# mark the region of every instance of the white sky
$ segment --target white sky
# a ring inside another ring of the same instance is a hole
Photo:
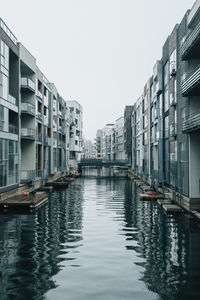
[[[95,137],[96,129],[104,127],[106,123],[113,122],[123,114],[125,105],[133,104],[142,93],[144,86],[151,74],[156,60],[160,58],[163,44],[175,25],[180,22],[187,9],[192,7],[194,0],[149,0],[143,1],[127,0],[18,0],[7,0],[1,1],[0,10],[0,15],[22,44],[36,57],[38,66],[50,81],[54,82],[60,94],[67,100],[75,99],[83,105],[84,136],[91,139]]]

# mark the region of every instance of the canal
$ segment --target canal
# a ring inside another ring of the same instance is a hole
[[[183,300],[200,299],[200,224],[191,219],[187,214],[168,215],[154,202],[143,202],[138,199],[139,189],[128,179],[79,179],[67,189],[51,192],[49,196],[48,204],[35,213],[12,214],[7,212],[0,215],[0,299],[31,300],[49,299],[54,300],[100,300],[179,299]]]

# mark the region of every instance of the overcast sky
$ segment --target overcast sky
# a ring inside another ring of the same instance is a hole
[[[7,0],[0,3],[0,15],[22,44],[36,57],[38,66],[50,81],[54,82],[60,94],[67,100],[76,100],[83,106],[84,136],[91,139],[95,137],[96,129],[104,127],[106,123],[111,123],[123,114],[125,105],[133,104],[142,93],[145,84],[151,75],[154,64],[161,56],[162,47],[167,37],[171,32],[176,23],[180,22],[187,9],[192,7],[194,0],[147,0],[143,1],[129,0],[36,0],[29,1],[24,0]]]

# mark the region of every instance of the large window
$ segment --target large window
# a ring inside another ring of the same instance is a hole
[[[16,141],[6,140],[4,139],[0,139],[0,187],[7,186],[9,185],[18,183],[19,159],[18,158],[18,142]]]
[[[165,117],[164,122],[165,138],[168,138],[169,134],[169,117],[167,117],[169,116]]]
[[[4,74],[0,72],[0,97],[6,100],[8,100],[8,77]]]
[[[8,109],[5,107],[1,105],[0,106],[0,131],[3,131],[8,132]]]
[[[8,71],[9,67],[9,49],[7,45],[2,41],[1,42],[1,65],[4,66]]]

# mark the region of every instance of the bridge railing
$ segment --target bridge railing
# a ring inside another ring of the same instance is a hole
[[[90,166],[91,165],[128,165],[128,160],[113,160],[97,159],[81,159],[81,162],[80,160],[79,165],[86,165]]]

